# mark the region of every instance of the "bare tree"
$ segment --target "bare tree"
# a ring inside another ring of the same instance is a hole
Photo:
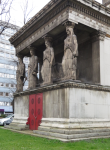
[[[30,7],[29,0],[23,0],[21,4],[21,8],[23,15],[23,24],[25,24],[31,19],[29,17],[32,12],[33,11],[35,7],[34,8],[33,4],[31,0],[31,5]]]
[[[14,0],[0,0],[0,26],[1,28],[0,33],[1,35],[3,31],[7,28],[8,28],[8,26],[11,16],[10,17],[10,12],[13,1]]]

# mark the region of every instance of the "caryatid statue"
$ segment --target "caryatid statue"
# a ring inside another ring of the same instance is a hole
[[[53,66],[55,62],[54,55],[54,50],[52,46],[52,38],[50,37],[46,37],[44,38],[45,40],[45,44],[46,48],[44,52],[43,53],[43,63],[41,73],[43,81],[43,84],[48,84],[52,83],[52,66]]]
[[[30,53],[31,57],[29,58],[28,73],[28,89],[32,89],[36,87],[37,85],[38,77],[37,79],[38,67],[38,58],[35,54],[35,50],[34,47],[30,46],[31,47],[27,47],[30,49]]]
[[[77,38],[73,31],[75,24],[70,22],[67,22],[66,25],[67,38],[65,39],[64,44],[64,54],[62,62],[62,66],[64,75],[64,79],[72,79],[76,80],[76,76],[77,64],[78,48]]]
[[[21,55],[17,55],[19,63],[18,64],[16,74],[16,82],[17,80],[16,92],[22,92],[23,90],[24,83],[25,73],[25,64],[23,62],[23,56]]]

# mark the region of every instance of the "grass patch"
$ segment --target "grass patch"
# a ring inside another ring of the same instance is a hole
[[[0,128],[0,150],[110,150],[110,139],[100,139],[87,141],[73,142],[69,143],[65,143],[55,140],[50,140],[43,138],[36,137],[28,135],[12,132],[8,130],[3,130],[5,129]]]

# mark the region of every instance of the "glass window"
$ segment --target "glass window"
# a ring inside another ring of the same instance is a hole
[[[13,93],[9,93],[9,96],[12,97],[13,97]]]
[[[9,84],[6,84],[6,87],[9,87]]]
[[[5,45],[6,50],[7,49],[10,49],[10,46],[9,45]]]
[[[0,96],[3,96],[3,92],[0,92]]]
[[[0,83],[0,86],[4,86],[4,84],[2,83]]]
[[[5,65],[4,64],[0,64],[0,68],[5,68]]]
[[[9,74],[5,74],[6,79],[7,78],[10,78],[10,75]]]
[[[15,70],[17,70],[17,66],[15,66]]]
[[[11,87],[14,87],[13,83],[12,85],[11,83]]]
[[[10,75],[10,78],[14,78],[14,75]]]
[[[9,96],[9,93],[6,93],[6,96]]]
[[[4,73],[0,73],[0,77],[4,77],[5,76]]]
[[[5,44],[0,43],[0,47],[5,47]]]
[[[10,37],[6,36],[5,35],[5,39],[8,40],[9,40]]]
[[[0,52],[0,56],[4,57],[5,56],[4,53]]]

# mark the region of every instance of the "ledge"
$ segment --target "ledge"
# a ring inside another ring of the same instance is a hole
[[[12,43],[23,34],[31,27],[48,13],[57,5],[61,2],[64,2],[64,0],[52,0],[44,7],[33,17],[31,17],[33,18],[29,20],[31,21],[29,21],[15,34],[10,38],[10,42]],[[106,16],[110,16],[110,8],[107,7],[103,5],[102,4],[92,0],[73,0],[79,2],[93,9],[94,10],[95,10]]]
[[[27,90],[19,93],[15,93],[14,96],[15,97],[26,95],[30,95],[36,93],[40,93],[53,90],[65,88],[78,88],[92,90],[101,91],[110,92],[110,86],[95,85],[86,83],[83,83],[79,81],[71,80],[67,80],[69,81],[65,81],[57,83],[56,83],[49,85],[41,86],[31,90]]]

